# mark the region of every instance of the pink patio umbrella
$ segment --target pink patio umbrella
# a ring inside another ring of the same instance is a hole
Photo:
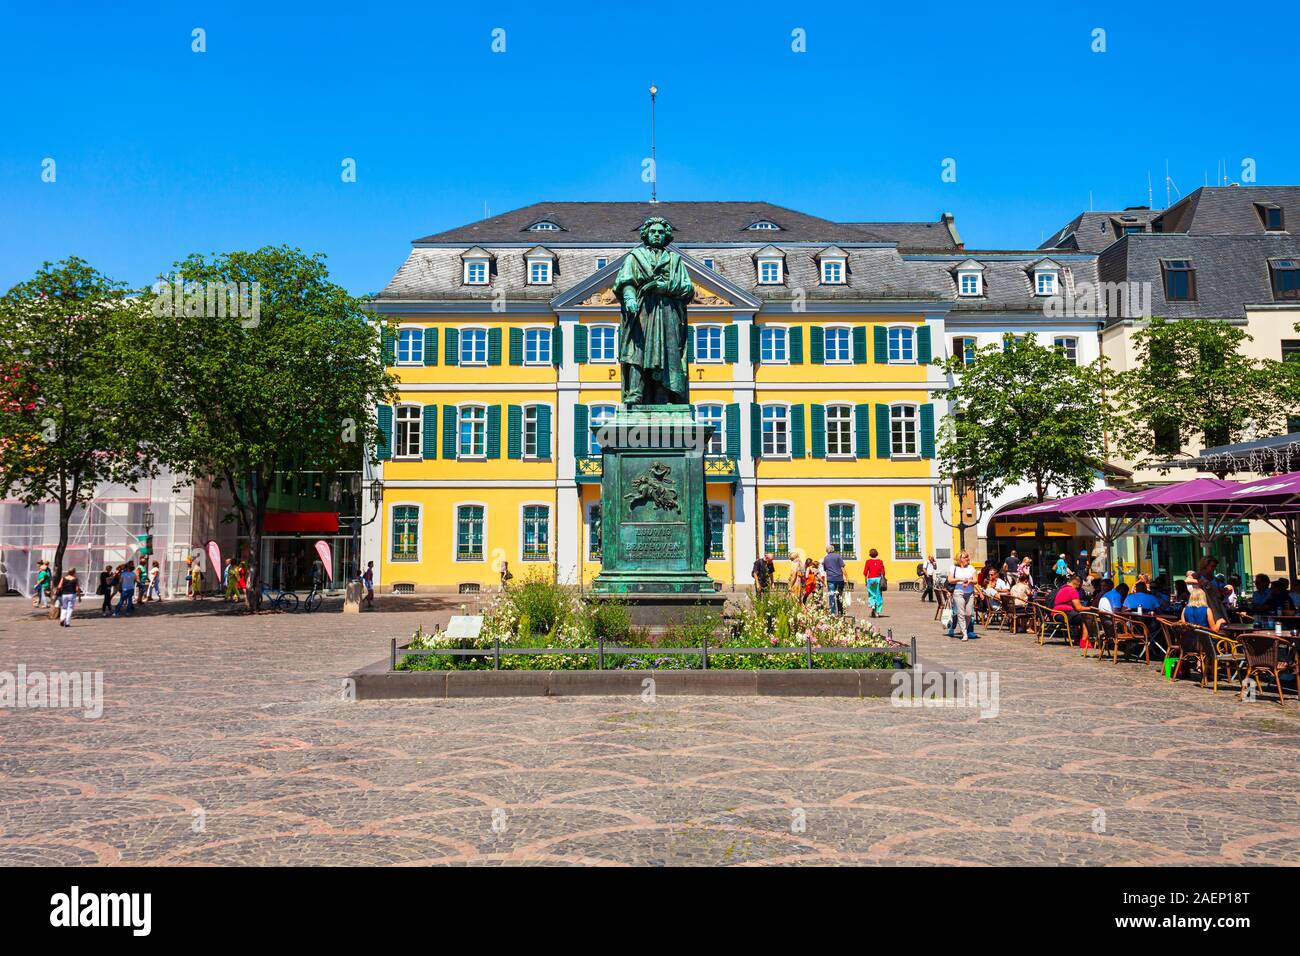
[[[1242,520],[1247,519],[1261,520],[1283,535],[1287,541],[1288,573],[1291,578],[1297,577],[1297,523],[1300,519],[1300,471],[1238,483],[1232,487],[1207,493],[1200,503],[1208,509],[1218,510]]]
[[[1250,508],[1228,508],[1214,505],[1208,500],[1238,487],[1237,483],[1215,478],[1198,478],[1122,495],[1102,504],[1087,509],[1087,514],[1096,517],[1119,515],[1135,520],[1150,517],[1161,517],[1184,528],[1200,545],[1204,553],[1208,553],[1210,546],[1234,523],[1240,520]]]
[[[1109,569],[1115,550],[1115,542],[1138,522],[1140,518],[1130,518],[1117,514],[1094,515],[1093,510],[1118,498],[1127,497],[1129,493],[1114,488],[1107,488],[1053,501],[1047,501],[1003,512],[999,517],[1037,518],[1063,518],[1086,526],[1097,537],[1101,538],[1106,548],[1106,561]]]

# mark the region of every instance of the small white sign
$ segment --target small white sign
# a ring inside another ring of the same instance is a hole
[[[451,618],[444,636],[451,638],[476,638],[480,635],[483,624],[483,617],[479,615],[458,615]]]

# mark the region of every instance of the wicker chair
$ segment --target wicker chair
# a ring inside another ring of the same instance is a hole
[[[1032,606],[1036,616],[1036,624],[1040,647],[1049,639],[1056,639],[1063,638],[1068,646],[1073,646],[1073,640],[1068,615],[1061,611],[1055,611],[1043,604],[1034,603]]]
[[[1149,640],[1149,631],[1146,622],[1128,617],[1098,610],[1099,632],[1097,642],[1099,659],[1103,658],[1108,648],[1111,652],[1113,662],[1117,664],[1119,652],[1123,647],[1128,654],[1128,648],[1134,645],[1140,645],[1146,662],[1150,663]]]
[[[1270,674],[1274,681],[1280,704],[1285,706],[1285,697],[1280,678],[1283,673],[1293,669],[1295,661],[1287,659],[1283,652],[1283,648],[1294,647],[1287,641],[1272,634],[1242,634],[1240,641],[1244,653],[1246,666],[1242,681],[1242,688],[1239,699],[1244,700],[1247,683],[1256,674]]]
[[[1029,632],[1034,622],[1033,609],[1030,603],[1008,596],[1006,600],[1006,608],[1004,612],[1004,623],[1007,630],[1013,634]]]
[[[1213,692],[1217,693],[1217,684],[1220,670],[1224,669],[1230,679],[1234,670],[1244,664],[1245,658],[1237,641],[1196,626],[1184,625],[1182,636],[1183,658],[1195,657],[1199,665],[1201,686],[1211,683]]]

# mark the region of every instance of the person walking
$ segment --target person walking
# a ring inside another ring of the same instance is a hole
[[[229,557],[225,559],[221,577],[223,596],[223,601],[228,602],[235,600],[237,588],[237,579],[234,575],[234,566],[233,559]]]
[[[161,601],[160,582],[161,573],[159,561],[153,561],[148,573],[148,591],[151,601]]]
[[[191,600],[197,600],[201,595],[203,578],[201,564],[197,561],[192,561],[190,569],[190,583],[189,594]]]
[[[802,600],[804,581],[804,564],[797,553],[790,553],[790,569],[788,579],[788,588],[791,597],[797,600]]]
[[[771,587],[775,572],[772,553],[766,553],[755,561],[751,571],[751,576],[754,582],[756,593],[764,593]]]
[[[236,597],[239,602],[246,602],[249,570],[247,562],[241,561],[234,575],[236,588]]]
[[[82,589],[74,567],[65,574],[58,587],[58,597],[60,608],[60,626],[70,627],[75,606],[82,596]]]
[[[362,577],[365,586],[366,594],[365,600],[368,608],[373,608],[373,601],[374,595],[373,586],[374,574],[373,561],[369,561]]]
[[[970,554],[965,550],[958,554],[955,563],[949,573],[949,580],[953,585],[953,615],[947,633],[949,637],[955,637],[954,628],[959,628],[963,631],[962,642],[977,636],[974,627],[974,597],[977,574],[976,569],[971,566]]]
[[[869,552],[869,556],[864,565],[864,576],[866,583],[866,594],[871,617],[878,617],[883,609],[883,592],[886,586],[886,575],[884,563],[878,558],[878,549],[872,548]]]
[[[48,561],[38,561],[33,598],[33,607],[44,608],[49,606],[49,596],[52,574]]]
[[[843,592],[845,580],[844,573],[845,564],[843,558],[832,544],[826,547],[826,555],[822,563],[825,576],[829,611],[832,615],[839,616],[843,614]]]
[[[99,575],[99,584],[96,593],[102,596],[101,616],[108,616],[112,609],[111,605],[114,575],[113,569],[110,564]]]
[[[503,592],[507,590],[509,586],[509,582],[513,579],[513,575],[508,566],[508,561],[503,560],[500,572],[500,590]],[[368,572],[370,571],[368,566]]]
[[[1070,572],[1069,567],[1065,553],[1061,553],[1058,558],[1053,569],[1054,579],[1054,585],[1058,588],[1064,584]]]
[[[928,555],[923,567],[922,582],[922,593],[921,598],[922,602],[934,603],[936,599],[935,589],[938,572],[937,563],[933,555]]]
[[[806,604],[814,594],[817,588],[819,576],[817,562],[811,558],[805,560],[804,575],[804,587],[801,602]]]
[[[133,612],[134,597],[137,579],[133,564],[129,561],[120,573],[119,578],[121,593],[121,597],[116,608],[113,612],[113,616],[130,616]]]

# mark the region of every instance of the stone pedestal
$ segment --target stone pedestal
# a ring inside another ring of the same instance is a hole
[[[637,607],[653,606],[650,595],[718,595],[716,584],[705,571],[709,536],[705,489],[704,456],[713,427],[696,423],[693,409],[688,404],[621,408],[610,421],[591,429],[602,450],[601,518],[602,569],[592,584],[596,596],[638,595]],[[669,603],[681,606],[680,598]]]
[[[364,594],[364,584],[360,581],[355,580],[347,582],[345,589],[345,596],[343,608],[343,613],[359,613],[361,609],[361,601]]]

